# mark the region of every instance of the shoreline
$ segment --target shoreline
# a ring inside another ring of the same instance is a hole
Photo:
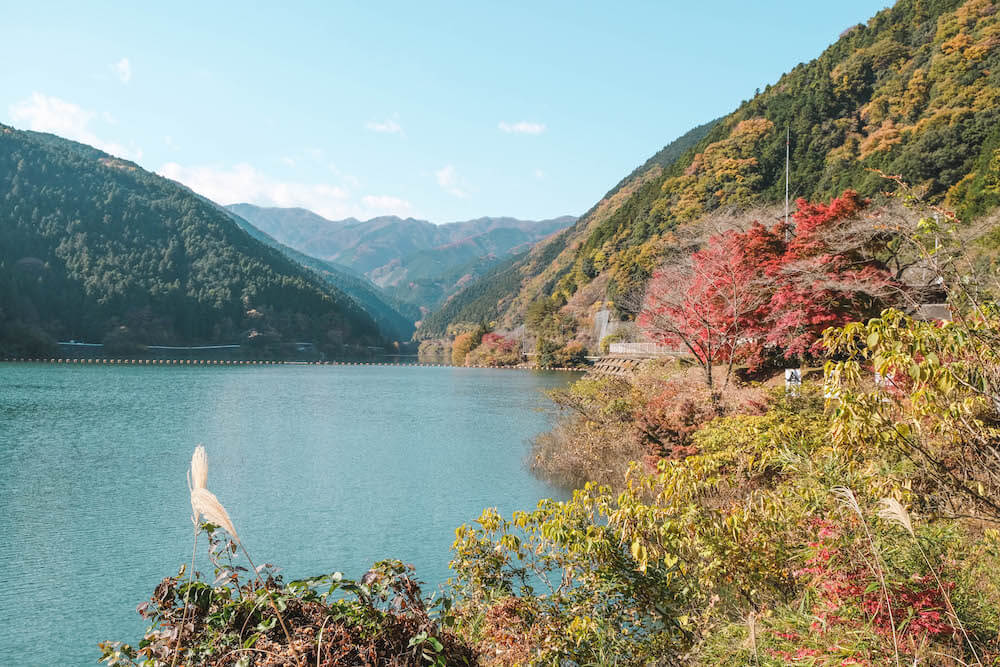
[[[270,366],[274,365],[297,366],[361,366],[475,369],[567,372],[586,373],[589,369],[564,367],[544,368],[535,368],[512,366],[488,366],[484,365],[462,366],[447,364],[383,362],[321,361],[253,360],[207,360],[177,359],[124,359],[102,358],[14,358],[12,359],[0,359],[0,363],[21,364],[90,365],[187,366]]]

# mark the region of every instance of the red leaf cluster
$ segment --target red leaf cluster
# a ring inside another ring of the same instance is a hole
[[[686,264],[668,265],[653,275],[638,323],[648,337],[664,345],[684,347],[704,365],[742,359],[757,367],[770,352],[791,359],[818,353],[823,329],[844,324],[878,308],[883,295],[894,282],[885,267],[873,259],[879,253],[869,246],[881,242],[864,226],[855,224],[868,202],[849,190],[826,204],[798,200],[793,226],[780,222],[769,228],[755,221],[747,231],[729,231],[712,236],[703,249],[692,254]]]
[[[891,618],[896,622],[900,649],[907,645],[920,645],[928,638],[941,638],[949,635],[958,637],[956,629],[947,618],[945,598],[932,575],[913,575],[908,581],[888,583],[888,596],[892,609],[890,616],[886,603],[886,598],[877,578],[869,567],[858,567],[840,544],[840,530],[828,521],[816,518],[812,527],[816,536],[808,545],[812,553],[805,566],[794,573],[797,578],[807,578],[819,595],[812,612],[816,619],[809,630],[820,635],[833,626],[859,626],[862,621],[848,617],[849,611],[860,609],[864,617],[878,635],[892,642]],[[943,585],[947,590],[954,587],[954,582],[944,581]]]
[[[514,352],[517,348],[518,344],[515,340],[507,338],[499,334],[490,332],[483,334],[480,345],[489,350],[508,354]]]

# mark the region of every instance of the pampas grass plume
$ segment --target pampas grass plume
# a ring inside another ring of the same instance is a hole
[[[880,501],[883,508],[877,513],[881,518],[902,528],[913,537],[915,536],[910,517],[907,511],[897,499],[893,498],[884,498]]]
[[[207,456],[204,446],[199,444],[196,447],[192,456],[191,464],[188,476],[189,489],[202,488],[207,488],[207,475],[208,471]]]
[[[854,493],[851,489],[841,486],[833,488],[831,491],[838,500],[857,514],[863,521],[864,519],[862,511]]]
[[[208,467],[206,449],[201,445],[197,445],[193,453],[189,470],[187,474],[192,510],[192,519],[197,527],[199,517],[203,517],[207,521],[223,528],[233,537],[236,542],[240,543],[238,535],[226,510],[214,494],[207,490],[207,481]]]
[[[201,516],[206,521],[224,528],[233,538],[236,542],[241,543],[238,535],[226,510],[214,494],[204,488],[194,488],[191,492],[191,501],[196,517]]]

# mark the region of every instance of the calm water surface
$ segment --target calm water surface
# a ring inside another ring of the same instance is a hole
[[[529,439],[549,426],[555,409],[540,390],[566,385],[574,374],[444,368],[308,366],[190,368],[0,364],[0,639],[0,665],[95,665],[98,640],[111,639],[137,643],[145,626],[133,609],[189,557],[192,537],[185,473],[194,444],[204,443],[209,453],[209,487],[225,505],[255,561],[278,563],[287,579],[337,570],[359,577],[375,560],[394,557],[413,563],[429,589],[448,578],[447,562],[455,528],[493,505],[506,514],[561,493],[530,475],[525,466]]]

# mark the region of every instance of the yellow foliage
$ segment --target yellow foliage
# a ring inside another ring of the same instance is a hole
[[[915,118],[922,108],[925,107],[929,98],[930,86],[927,77],[927,73],[925,69],[921,68],[914,71],[907,84],[905,92],[903,95],[901,107],[899,111],[903,118],[910,119]]]
[[[941,50],[948,55],[961,52],[972,43],[971,37],[965,33],[959,33],[959,34],[941,44]]]
[[[860,158],[864,159],[875,153],[879,152],[888,151],[894,145],[898,144],[902,141],[902,137],[901,133],[892,120],[887,120],[881,126],[862,141],[859,147],[860,153]]]

